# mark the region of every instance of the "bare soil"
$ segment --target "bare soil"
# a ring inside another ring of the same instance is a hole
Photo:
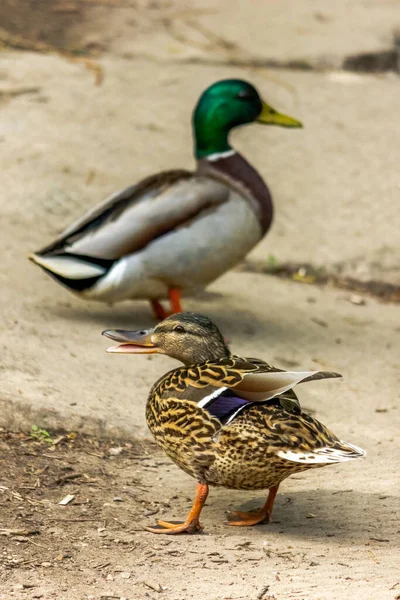
[[[7,38],[11,45],[19,40],[21,45],[25,41],[25,49],[38,50],[51,47],[61,50],[78,48],[81,42],[83,28],[78,31],[77,25],[81,25],[86,19],[87,10],[91,5],[84,1],[50,0],[3,0],[1,10],[1,26],[2,40],[7,46]],[[9,37],[5,38],[7,33]]]
[[[72,433],[55,435],[48,441],[38,441],[30,435],[2,432],[0,440],[0,450],[2,459],[0,545],[0,598],[76,600],[149,599],[189,600],[201,597],[213,600],[327,599],[336,597],[351,598],[356,590],[362,590],[361,598],[398,598],[400,587],[394,551],[399,532],[393,530],[396,501],[390,494],[372,493],[367,497],[352,487],[322,490],[313,482],[308,488],[306,476],[293,477],[279,496],[271,523],[248,529],[229,527],[224,522],[227,511],[250,495],[213,489],[203,515],[204,533],[190,536],[157,536],[142,530],[158,517],[183,518],[192,503],[193,482],[177,481],[178,470],[150,443],[103,442]],[[65,506],[59,503],[69,495],[74,498]],[[329,478],[328,468],[321,475]]]

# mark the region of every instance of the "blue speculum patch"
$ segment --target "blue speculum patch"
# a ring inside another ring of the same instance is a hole
[[[226,423],[233,416],[245,406],[251,404],[249,401],[238,397],[233,394],[232,390],[225,390],[219,395],[211,400],[203,408],[213,416],[219,419],[222,423]]]

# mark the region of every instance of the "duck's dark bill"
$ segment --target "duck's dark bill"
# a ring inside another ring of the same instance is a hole
[[[141,330],[137,331],[121,330],[107,330],[102,332],[103,335],[115,341],[120,342],[119,346],[114,346],[107,349],[107,352],[114,353],[140,353],[145,354],[158,352],[158,348],[153,342],[151,338],[153,331],[152,329],[150,330]]]
[[[142,346],[131,344],[121,344],[121,345],[109,347],[105,352],[112,353],[127,353],[127,354],[131,353],[135,354],[136,353],[144,354],[157,353],[158,351],[157,347],[153,346]]]

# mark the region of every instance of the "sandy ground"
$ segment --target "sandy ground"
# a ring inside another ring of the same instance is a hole
[[[393,30],[400,21],[398,1],[390,0],[325,3],[306,1],[271,3],[223,2],[140,2],[112,0],[57,2],[34,20],[23,18],[32,3],[6,0],[0,36],[4,48],[0,55],[1,263],[1,380],[0,407],[2,478],[0,484],[0,598],[76,600],[130,599],[204,600],[346,600],[352,598],[393,600],[400,595],[399,509],[399,294],[400,274],[398,138],[400,133],[398,115],[399,78],[395,73],[360,74],[335,70],[352,53],[379,52],[391,47]],[[181,519],[191,505],[194,483],[161,455],[151,440],[144,421],[144,406],[149,385],[175,363],[166,357],[117,357],[104,354],[107,343],[99,333],[109,327],[144,327],[153,323],[147,303],[139,302],[110,307],[85,303],[69,295],[26,260],[27,254],[50,240],[75,217],[108,194],[156,170],[191,166],[190,111],[201,90],[214,79],[232,76],[252,80],[271,103],[304,121],[305,129],[297,132],[253,127],[234,132],[234,143],[258,168],[272,187],[277,214],[271,234],[251,254],[248,265],[225,275],[203,295],[186,300],[185,308],[207,314],[217,322],[237,353],[261,357],[283,368],[309,369],[328,368],[343,373],[343,380],[319,382],[299,388],[301,403],[340,436],[367,449],[367,459],[290,478],[282,485],[271,524],[244,530],[229,527],[224,523],[228,509],[263,500],[261,495],[213,489],[203,515],[205,534],[164,539],[141,530],[159,516]],[[353,279],[351,286],[307,284],[260,273],[272,258],[280,264],[299,263]],[[260,68],[260,61],[303,61],[303,70]],[[51,431],[52,441],[38,442],[28,434],[34,424]],[[389,303],[368,292],[383,284],[392,286]],[[57,503],[69,493],[76,498],[64,507]]]
[[[243,505],[245,494],[214,490],[203,514],[204,534],[175,537],[156,536],[142,531],[144,525],[153,523],[157,517],[182,518],[192,503],[193,483],[183,476],[151,445],[102,444],[90,439],[55,439],[57,446],[44,442],[40,444],[27,437],[8,434],[0,437],[1,453],[6,460],[1,489],[3,527],[0,531],[2,561],[0,598],[60,598],[71,600],[79,598],[162,598],[185,600],[200,597],[216,600],[289,598],[304,599],[352,598],[357,594],[364,599],[396,598],[399,592],[396,534],[397,489],[389,482],[383,487],[380,483],[381,461],[377,459],[363,469],[379,483],[372,488],[370,480],[360,476],[360,465],[349,465],[340,470],[332,468],[289,479],[278,497],[271,523],[245,530],[227,526],[224,522],[228,511],[234,507],[253,508],[255,503]],[[63,507],[58,503],[69,494],[74,496],[73,502]],[[393,442],[384,446],[382,453],[393,450]]]

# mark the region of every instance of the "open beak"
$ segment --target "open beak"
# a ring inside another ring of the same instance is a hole
[[[291,117],[278,112],[270,106],[264,102],[262,102],[262,109],[256,121],[265,124],[276,125],[284,127],[297,128],[302,128],[303,126],[301,122]]]
[[[107,330],[102,332],[102,335],[120,343],[118,346],[112,346],[107,349],[106,352],[113,353],[128,353],[126,354],[134,353],[147,354],[156,353],[159,351],[157,345],[152,340],[152,336],[155,330],[152,329],[148,330],[131,331],[127,330]]]

